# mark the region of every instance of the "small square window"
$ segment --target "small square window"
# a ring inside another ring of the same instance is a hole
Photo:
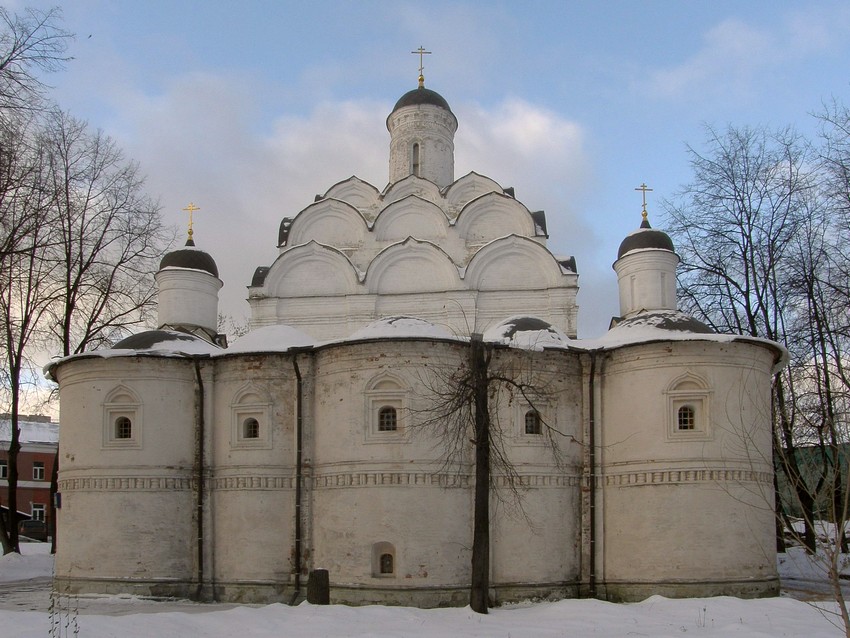
[[[0,461],[0,479],[8,479],[8,462],[5,458]]]
[[[33,464],[33,480],[44,480],[45,472],[44,462],[35,461]]]

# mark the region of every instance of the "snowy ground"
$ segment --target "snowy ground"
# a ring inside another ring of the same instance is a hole
[[[313,606],[305,603],[293,608],[280,604],[256,606],[197,604],[183,601],[158,602],[130,597],[54,597],[54,611],[51,615],[50,576],[53,563],[46,544],[32,543],[22,546],[23,555],[11,555],[0,558],[0,635],[5,638],[38,636],[127,637],[213,636],[248,638],[264,636],[335,637],[459,637],[601,637],[642,636],[656,638],[689,635],[712,638],[798,636],[813,638],[844,635],[833,623],[839,620],[828,613],[835,610],[820,572],[801,551],[780,556],[779,567],[785,593],[779,599],[743,600],[728,597],[676,600],[654,597],[637,604],[613,604],[589,599],[519,605],[495,609],[487,616],[476,615],[467,608],[431,610],[395,607]]]

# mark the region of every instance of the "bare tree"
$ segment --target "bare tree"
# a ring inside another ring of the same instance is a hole
[[[11,418],[11,439],[8,454],[8,482],[7,501],[10,525],[8,530],[0,519],[0,539],[4,552],[18,551],[17,526],[17,454],[20,447],[18,417],[22,389],[29,364],[27,350],[40,329],[40,322],[53,292],[48,285],[41,285],[51,266],[39,258],[52,240],[49,236],[50,225],[46,223],[51,195],[44,180],[43,146],[37,130],[39,125],[33,114],[43,110],[46,86],[38,73],[58,70],[69,59],[65,54],[71,35],[59,27],[60,9],[54,8],[46,11],[28,10],[21,15],[12,14],[0,6],[0,319],[4,323],[0,351],[4,361],[3,384]]]
[[[789,128],[773,132],[763,128],[729,128],[722,132],[707,128],[707,151],[703,153],[688,147],[695,179],[681,191],[676,199],[665,203],[670,231],[682,261],[679,275],[680,299],[683,309],[708,323],[716,330],[771,339],[788,346],[792,341],[787,310],[791,307],[793,295],[789,283],[794,242],[810,211],[816,184],[807,168],[811,157],[809,146]],[[794,400],[794,376],[787,371],[775,375],[773,384],[775,449],[777,469],[786,473],[803,509],[810,514],[813,510],[813,495],[799,469],[794,452],[798,417]],[[805,540],[811,551],[815,549],[814,529],[807,526]]]
[[[4,360],[11,427],[11,438],[8,453],[8,487],[6,501],[9,512],[9,526],[0,527],[0,539],[4,552],[19,551],[17,523],[17,483],[18,479],[17,458],[20,447],[19,411],[21,398],[30,367],[29,350],[42,336],[43,320],[51,304],[56,301],[58,293],[52,264],[44,258],[44,252],[51,246],[53,229],[50,216],[52,212],[51,193],[43,188],[43,155],[37,142],[25,158],[15,158],[18,164],[27,165],[26,178],[17,182],[12,192],[6,192],[2,202],[2,215],[11,229],[25,228],[27,232],[5,242],[14,248],[4,253],[0,262],[0,325],[2,329],[2,342],[0,346]],[[22,220],[20,227],[16,220]]]
[[[710,129],[707,153],[690,150],[695,179],[667,209],[683,265],[679,280],[686,309],[722,331],[769,338],[785,345],[790,355],[790,365],[773,379],[774,457],[778,480],[776,494],[777,520],[823,567],[837,604],[845,633],[850,638],[850,618],[841,586],[841,568],[847,548],[848,498],[847,443],[850,438],[850,385],[846,366],[850,356],[850,296],[848,292],[848,211],[850,207],[850,116],[835,104],[824,113],[822,143],[819,147],[787,130],[771,132],[765,129],[731,128],[720,134]],[[800,517],[801,529],[791,517]]]
[[[55,194],[55,216],[58,234],[48,258],[56,261],[55,272],[61,281],[62,302],[51,305],[49,326],[53,338],[64,356],[113,342],[133,326],[141,324],[154,306],[155,286],[153,276],[169,236],[162,224],[158,203],[145,194],[137,163],[126,161],[114,141],[99,131],[91,132],[86,124],[62,112],[55,112],[50,118],[46,132],[47,156],[50,186]]]
[[[53,350],[65,356],[108,343],[145,320],[153,305],[154,285],[153,274],[169,236],[161,224],[158,204],[145,194],[138,165],[125,159],[113,140],[59,110],[48,108],[40,72],[58,70],[69,58],[64,55],[71,35],[59,28],[60,10],[28,11],[17,17],[0,8],[0,227],[0,300],[0,315],[5,333],[0,349],[6,362],[5,384],[12,421],[12,440],[9,452],[9,493],[7,499],[14,521],[19,441],[18,414],[29,356],[34,349]],[[17,550],[17,527],[0,532],[5,551]],[[57,455],[51,485],[56,488]],[[51,506],[50,524],[56,518]]]
[[[155,282],[153,276],[165,246],[171,238],[162,223],[158,204],[145,194],[137,163],[126,160],[114,141],[99,131],[91,132],[86,124],[59,110],[49,113],[44,134],[47,171],[47,186],[54,195],[55,240],[43,256],[54,264],[52,272],[60,292],[59,298],[48,307],[46,321],[51,346],[65,356],[114,342],[131,328],[144,322],[155,305]],[[57,451],[51,478],[51,494],[58,490],[59,455]],[[49,518],[55,550],[55,510],[52,498]]]
[[[61,11],[57,6],[47,10],[26,9],[21,15],[12,14],[5,8],[0,6],[0,115],[5,116],[7,110],[36,110],[42,106],[44,93],[47,88],[38,71],[49,72],[61,69],[70,58],[66,54],[68,45],[73,36],[59,26],[61,19]]]
[[[444,468],[467,468],[470,456],[470,442],[474,479],[473,533],[471,569],[470,605],[474,612],[486,614],[489,606],[490,542],[490,498],[499,493],[493,488],[493,476],[501,475],[512,494],[519,500],[521,480],[510,457],[507,426],[499,420],[500,400],[524,400],[539,418],[539,425],[552,442],[553,454],[558,458],[556,437],[559,433],[548,425],[537,406],[542,405],[551,392],[549,385],[535,372],[532,364],[534,353],[496,347],[484,341],[480,334],[473,334],[464,360],[447,364],[421,383],[427,390],[425,405],[416,411],[414,427],[435,431],[439,440],[444,443]]]

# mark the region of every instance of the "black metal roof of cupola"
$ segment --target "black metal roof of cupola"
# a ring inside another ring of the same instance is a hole
[[[675,252],[674,244],[669,236],[662,231],[652,229],[648,220],[648,216],[646,200],[646,193],[653,190],[644,183],[634,190],[642,191],[643,198],[642,219],[639,229],[631,233],[622,241],[618,250],[618,259],[630,252],[637,250],[649,249],[664,250]]]
[[[195,247],[193,243],[186,242],[186,248],[175,250],[164,255],[160,263],[160,270],[170,267],[190,269],[204,271],[216,277],[220,275],[216,264],[211,255]]]
[[[425,88],[423,84],[417,88],[407,92],[398,100],[393,109],[393,112],[401,108],[408,106],[414,106],[426,104],[436,106],[446,110],[452,112],[448,103],[440,94],[430,89]]]
[[[182,210],[189,212],[189,222],[185,248],[166,253],[160,261],[159,271],[169,267],[190,269],[204,271],[218,278],[220,273],[212,256],[196,247],[193,237],[193,228],[192,213],[201,209],[192,203]]]
[[[654,249],[667,250],[671,252],[675,252],[674,245],[669,235],[659,230],[652,229],[647,219],[644,218],[639,229],[628,235],[621,243],[618,252],[618,259],[631,251],[643,249]]]

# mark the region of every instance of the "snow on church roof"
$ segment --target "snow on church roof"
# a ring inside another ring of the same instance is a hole
[[[766,339],[741,335],[716,333],[710,327],[687,314],[673,310],[657,310],[639,313],[621,321],[600,338],[572,343],[576,347],[587,350],[601,349],[606,350],[625,346],[664,341],[748,342],[762,345],[771,349],[776,353],[775,367],[783,367],[787,361],[788,351],[779,344]]]
[[[241,353],[274,352],[285,351],[289,349],[314,345],[315,341],[312,337],[297,329],[287,325],[280,324],[261,327],[251,331],[235,340],[233,344],[221,353],[224,354]]]
[[[571,341],[567,335],[546,321],[537,317],[520,315],[511,317],[488,329],[483,335],[484,341],[499,343],[516,348],[535,350],[542,350],[546,347],[566,346]]]
[[[182,332],[167,330],[150,330],[129,336],[113,345],[109,352],[116,354],[143,354],[147,353],[189,355],[214,354],[221,351],[220,348],[194,335]],[[94,351],[90,354],[100,354],[105,351]]]
[[[436,325],[423,319],[407,316],[389,316],[375,321],[355,332],[347,340],[356,340],[382,338],[424,337],[428,338],[451,339],[456,338],[445,327]]]

